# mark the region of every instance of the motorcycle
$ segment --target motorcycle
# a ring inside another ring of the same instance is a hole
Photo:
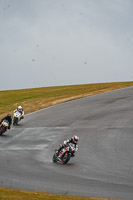
[[[6,132],[9,126],[9,122],[7,120],[3,120],[1,124],[0,125],[0,135],[1,135]]]
[[[67,146],[64,147],[59,153],[59,154],[58,156],[58,151],[59,150],[55,149],[55,154],[54,152],[53,159],[52,158],[53,162],[59,162],[63,164],[69,163],[67,162],[71,159],[70,158],[75,156],[75,152],[79,149],[74,147],[76,146],[75,145],[71,143],[68,143]],[[62,159],[59,159],[60,157]],[[57,157],[59,156],[59,158]]]
[[[16,125],[18,125],[18,123],[22,118],[23,120],[23,117],[20,112],[14,112],[13,115],[13,123],[14,127]]]

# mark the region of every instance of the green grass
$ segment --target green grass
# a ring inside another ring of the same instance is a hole
[[[24,109],[25,113],[25,114],[31,112],[60,103],[78,98],[84,97],[108,91],[126,87],[133,86],[133,82],[117,82],[115,83],[102,83],[92,84],[74,85],[64,86],[46,87],[42,88],[26,89],[18,90],[0,91],[0,118],[9,113],[12,114],[13,110],[19,105],[22,105]]]

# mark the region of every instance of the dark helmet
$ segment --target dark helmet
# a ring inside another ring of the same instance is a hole
[[[6,115],[8,116],[6,117],[11,118],[11,115],[9,114]]]
[[[75,135],[75,136],[72,137],[73,142],[76,144],[78,143],[79,137]]]

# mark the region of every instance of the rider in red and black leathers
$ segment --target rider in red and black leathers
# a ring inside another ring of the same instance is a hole
[[[69,140],[64,141],[64,143],[62,146],[60,143],[60,147],[57,151],[57,155],[59,155],[58,158],[60,161],[60,155],[59,154],[62,149],[67,146],[67,144],[71,143],[75,145],[75,148],[78,148],[78,143],[79,137],[75,135],[76,136],[74,136]]]
[[[2,119],[1,118],[0,124],[1,124],[3,120],[7,120],[9,123],[8,129],[12,128],[11,127],[12,121],[11,115],[9,114],[6,116]]]

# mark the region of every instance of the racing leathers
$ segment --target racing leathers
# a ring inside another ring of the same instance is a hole
[[[78,141],[75,142],[74,138],[73,140],[73,136],[71,139],[67,139],[66,142],[65,140],[63,145],[60,144],[59,146],[61,147],[56,151],[58,152],[56,152],[59,160],[61,161],[62,157],[61,159],[62,155],[60,155],[60,151],[70,143],[74,144],[75,145],[75,149],[78,149]],[[73,156],[75,156],[74,153]]]
[[[21,119],[25,118],[24,117],[24,112],[23,108],[21,112],[20,110],[16,109],[16,111],[15,109],[13,113],[18,112],[21,114]]]

